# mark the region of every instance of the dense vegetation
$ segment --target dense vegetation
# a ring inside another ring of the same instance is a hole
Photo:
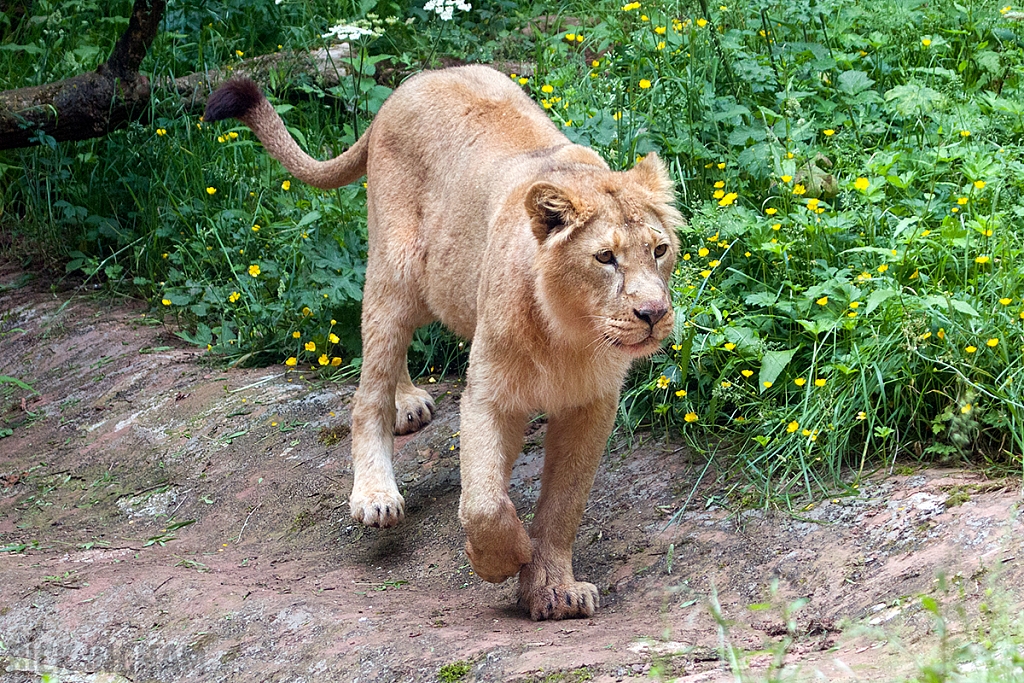
[[[358,368],[358,313],[365,251],[364,190],[360,184],[325,193],[292,181],[242,127],[205,124],[159,84],[160,80],[241,62],[257,54],[315,49],[348,34],[356,51],[350,78],[328,89],[304,73],[272,73],[270,91],[300,143],[323,158],[353,142],[390,91],[409,72],[459,61],[495,63],[534,97],[572,139],[593,146],[617,169],[654,150],[669,161],[688,223],[674,288],[679,324],[666,353],[637,371],[623,399],[621,425],[630,430],[646,424],[704,446],[728,436],[730,461],[773,497],[835,486],[842,468],[878,467],[899,457],[944,459],[978,455],[1019,469],[1024,448],[1024,234],[1024,190],[1021,13],[976,2],[934,3],[906,0],[685,3],[476,2],[472,7],[448,0],[413,3],[366,0],[342,7],[319,0],[173,2],[143,69],[158,85],[149,120],[101,139],[0,154],[0,224],[19,253],[29,248],[114,290],[144,293],[156,309],[178,319],[186,338],[236,362],[281,362],[335,372]],[[13,88],[55,80],[102,62],[127,21],[128,2],[37,1],[24,16],[0,16],[0,87]],[[415,340],[415,370],[457,365],[465,356],[440,330],[431,327]]]

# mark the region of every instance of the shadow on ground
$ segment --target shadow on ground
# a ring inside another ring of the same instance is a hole
[[[398,440],[396,467],[408,504],[408,520],[393,531],[362,528],[348,517],[346,500],[351,483],[347,404],[355,387],[324,382],[311,374],[279,367],[226,370],[207,363],[140,304],[55,294],[36,287],[9,288],[18,272],[0,267],[0,374],[28,384],[0,383],[0,427],[12,432],[0,440],[0,676],[5,682],[38,681],[48,672],[63,681],[434,681],[447,664],[446,680],[525,681],[619,680],[653,676],[690,681],[733,680],[717,649],[719,634],[707,604],[714,593],[729,623],[728,640],[743,651],[755,676],[772,658],[763,653],[787,633],[778,611],[758,609],[778,583],[777,604],[806,596],[787,661],[807,678],[889,680],[929,643],[931,620],[915,596],[934,592],[939,572],[951,576],[969,605],[976,605],[996,568],[1004,585],[1020,583],[1012,558],[1020,556],[1019,490],[966,471],[926,471],[865,481],[859,495],[821,502],[798,517],[758,512],[729,513],[698,490],[675,525],[666,522],[686,501],[703,465],[678,445],[656,441],[613,448],[605,458],[577,539],[576,574],[599,585],[603,604],[593,620],[533,623],[514,609],[514,586],[484,584],[470,572],[457,517],[459,382],[425,384],[438,401],[439,415],[425,431]],[[544,423],[535,422],[514,473],[513,497],[525,519],[537,494]]]

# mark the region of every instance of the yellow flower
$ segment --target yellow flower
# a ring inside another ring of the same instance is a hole
[[[815,301],[815,303],[821,306],[823,306],[827,305],[829,300],[827,296],[823,296]]]
[[[312,315],[312,311],[311,310],[308,306],[304,306],[301,310],[301,314],[305,317]]]
[[[799,428],[799,423],[794,420],[787,424],[786,430],[788,433],[792,433],[796,432]]]
[[[801,434],[808,437],[812,434],[811,430],[805,428],[805,429],[802,430]]]
[[[622,116],[622,111],[617,111],[619,112],[615,112],[612,116],[613,120],[617,120],[615,121],[621,120]]]
[[[856,190],[861,191],[865,191],[869,188],[870,182],[866,177],[860,177],[855,180],[854,186]]]
[[[746,369],[741,371],[741,375],[746,378],[749,378],[754,374],[752,370]]]
[[[217,142],[219,143],[223,143],[227,141],[227,140],[228,139],[223,136],[218,136],[217,138]]]
[[[815,198],[812,198],[807,201],[807,208],[812,211],[817,211],[819,203],[819,200]]]
[[[282,190],[286,191],[290,190],[290,180],[286,180],[282,182],[281,186]]]
[[[217,192],[217,188],[211,186],[206,188],[206,190],[207,194],[212,196],[213,195]]]
[[[716,168],[720,170],[722,170],[726,167],[726,163],[724,162],[720,162],[716,164]]]
[[[700,271],[701,278],[708,278],[711,276],[712,272],[712,271],[707,269]]]
[[[315,352],[316,350],[316,346],[315,342],[311,341],[304,343],[304,349],[307,351],[311,352]]]
[[[647,89],[651,87],[651,81],[647,79],[641,79],[639,82],[639,87],[642,89]]]
[[[847,313],[847,317],[852,319],[858,316],[858,312],[856,311],[851,311]]]
[[[867,419],[867,415],[865,411],[859,411],[856,417],[856,419],[861,420],[865,420]]]
[[[784,183],[788,183],[792,181],[793,179],[794,178],[790,175],[783,175],[782,174],[781,179]]]
[[[685,422],[690,423],[696,422],[699,418],[695,412],[687,412],[684,417]]]
[[[330,333],[328,337],[328,339],[330,343],[335,344],[339,343],[340,339],[339,338],[336,334],[332,333]]]
[[[765,389],[770,388],[773,386],[773,383],[770,381],[766,381],[762,383]]]
[[[930,46],[932,41],[930,39],[926,38],[922,38],[921,43],[924,47],[926,47]]]
[[[663,26],[658,26],[654,28],[654,32],[659,35],[663,35],[667,32],[667,27]]]
[[[161,301],[162,305],[167,306],[169,306],[173,303],[167,298],[163,298]]]
[[[710,268],[714,268],[720,265],[720,261],[716,259],[709,262],[708,265]]]
[[[167,132],[166,129],[162,128],[158,128],[157,130],[156,128],[156,134],[159,136],[165,136]]]
[[[725,184],[724,181],[721,181],[721,180],[714,183],[714,188],[718,189],[723,188],[724,188]]]
[[[727,389],[732,387],[732,383],[728,381],[722,381],[721,383],[721,387]]]
[[[705,257],[709,254],[709,250],[705,247],[701,247],[698,251],[698,255],[701,257]]]
[[[621,11],[631,11],[640,8],[641,4],[642,3],[634,1],[623,6]]]
[[[936,335],[940,340],[944,339],[946,335],[945,334],[944,328],[940,328],[937,332]]]
[[[826,137],[830,137],[834,135],[836,130],[832,129],[826,129],[822,132]]]
[[[1004,306],[1008,305],[1012,302],[1011,298],[1004,297],[999,299],[999,303]]]
[[[975,262],[982,265],[986,264],[990,262],[990,257],[986,255],[982,255],[975,258]]]
[[[967,196],[963,196],[958,198],[957,199],[957,204],[962,206],[967,204],[969,200]]]
[[[325,354],[321,354],[318,359],[318,361],[319,365],[324,366],[328,365],[330,361],[329,360],[328,356]]]
[[[793,189],[793,195],[803,195],[806,193],[806,189],[804,185],[797,183]]]
[[[999,338],[991,338],[987,340],[986,345],[991,348],[993,348],[997,346],[999,342]]]
[[[778,210],[774,207],[770,207],[766,209],[765,210],[766,215],[772,216],[776,214],[777,214]]]
[[[331,361],[331,365],[334,367],[339,367],[342,363],[343,362],[341,357],[333,357]]]
[[[333,326],[337,324],[337,322],[335,319],[331,319],[329,324]]]
[[[544,84],[546,85],[541,86],[541,92],[545,94],[551,94],[553,91],[553,86],[552,86],[548,84]]]
[[[700,18],[696,20],[696,25],[697,23],[698,27],[703,28],[708,24],[707,20],[703,18]]]
[[[669,378],[662,374],[658,379],[656,384],[659,389],[664,389],[668,387],[670,383]]]
[[[299,331],[295,331],[292,333],[292,337],[296,339],[300,338],[301,337],[301,333]]]
[[[818,378],[816,379],[815,379],[814,383],[816,387],[824,387],[828,381],[824,378]]]
[[[801,377],[794,379],[794,383],[797,387],[801,387],[805,385],[806,383],[806,379],[802,377]]]
[[[985,188],[986,184],[987,183],[983,180],[978,180],[974,181],[973,185],[976,189],[981,190]]]
[[[853,301],[851,302],[850,302],[849,306],[851,309],[855,309],[859,308],[861,302],[857,301]]]
[[[237,139],[239,136],[237,132],[232,131],[227,134],[227,138],[233,139]]]
[[[260,230],[260,226],[258,224],[254,224],[251,228],[253,232],[257,232]]]
[[[290,357],[284,362],[288,366],[295,366],[297,363],[297,358],[293,356],[294,357]]]
[[[879,266],[878,265],[877,271],[880,273],[885,273],[889,268],[888,264],[883,264]]]
[[[235,291],[234,291],[229,295],[228,299],[230,303],[233,303],[237,301],[241,296],[239,292]]]
[[[973,406],[971,403],[967,403],[961,407],[961,413],[966,414],[970,413],[973,408]]]
[[[681,389],[675,392],[676,397],[680,398],[684,398],[687,394],[686,390]]]
[[[734,203],[737,198],[738,198],[738,194],[733,192],[728,193],[718,202],[719,206],[728,206]]]
[[[960,136],[965,138],[970,137],[971,133],[969,130],[962,130],[959,132]]]
[[[574,33],[567,33],[564,35],[564,39],[568,42],[575,42],[576,38],[576,34]]]
[[[722,189],[717,189],[713,194],[713,198],[717,199],[721,199],[725,195],[725,191]]]
[[[597,69],[600,65],[600,60],[594,59],[591,63],[591,67]]]
[[[781,223],[776,223],[771,226],[772,231],[780,231],[782,226]]]
[[[724,344],[723,348],[727,351],[732,351],[736,348],[736,344],[731,342],[728,342]]]
[[[236,49],[235,52],[236,56],[241,57],[244,55],[244,52]]]
[[[972,345],[968,345],[965,349],[966,353],[971,354],[975,353],[977,351],[977,347],[976,347]]]
[[[259,276],[261,272],[260,266],[256,264],[253,264],[248,267],[248,272],[250,276],[255,278]]]

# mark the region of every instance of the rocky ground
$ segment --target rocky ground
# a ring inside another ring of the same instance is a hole
[[[363,528],[349,519],[346,502],[351,482],[347,405],[355,388],[282,367],[229,370],[210,363],[139,303],[51,290],[0,267],[0,435],[0,486],[0,681],[127,681],[617,681],[636,677],[688,681],[735,680],[720,643],[728,643],[753,678],[764,677],[784,644],[787,671],[802,679],[894,680],[934,647],[933,616],[921,607],[922,594],[963,609],[948,625],[963,630],[987,592],[1020,586],[1021,535],[1019,482],[991,481],[975,471],[904,468],[867,477],[854,494],[819,502],[798,515],[722,508],[712,484],[694,488],[705,463],[679,445],[641,435],[616,442],[604,461],[576,542],[576,574],[599,585],[603,603],[593,619],[534,623],[514,608],[514,585],[486,585],[470,572],[456,515],[458,496],[459,381],[437,377],[423,381],[440,408],[431,426],[397,442],[396,468],[407,500],[407,520],[392,531]],[[513,478],[513,498],[525,518],[537,494],[545,424],[533,422]],[[782,611],[806,598],[789,633]]]

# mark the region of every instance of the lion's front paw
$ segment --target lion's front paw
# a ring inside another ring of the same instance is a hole
[[[396,398],[396,414],[394,431],[395,435],[403,435],[412,433],[421,429],[431,422],[435,411],[434,402],[428,393],[422,389],[414,387],[405,393],[397,393]]]
[[[587,582],[570,582],[572,583],[545,586],[526,591],[520,595],[519,602],[520,607],[529,612],[531,619],[536,621],[550,619],[554,620],[591,617],[599,604],[598,592],[595,585]]]
[[[522,567],[531,561],[531,545],[524,530],[521,537],[517,536],[512,542],[499,548],[490,546],[485,549],[475,547],[468,539],[465,548],[466,552],[475,573],[483,580],[493,583],[501,583],[518,573]]]
[[[377,527],[391,527],[397,525],[404,517],[404,498],[396,491],[391,492],[377,491],[365,494],[354,491],[349,500],[351,515],[354,519],[368,526]]]

